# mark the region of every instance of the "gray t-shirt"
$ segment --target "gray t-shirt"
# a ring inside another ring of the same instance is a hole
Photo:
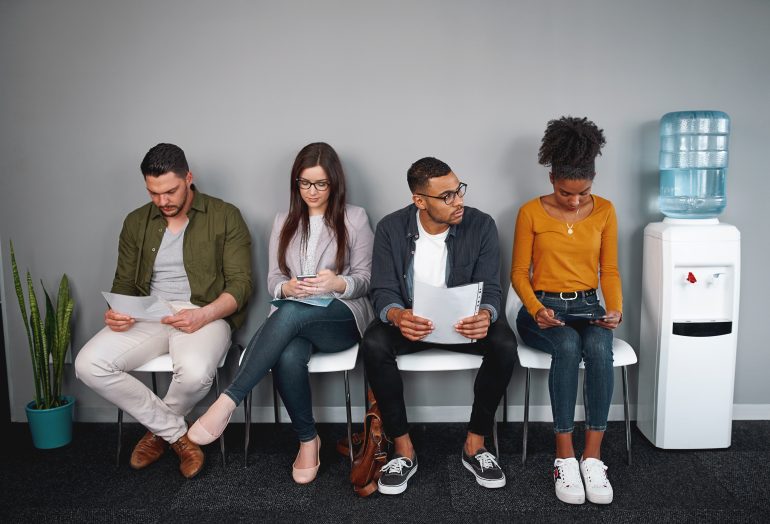
[[[153,267],[153,272],[150,284],[150,295],[159,296],[171,301],[189,301],[191,294],[190,284],[183,264],[183,246],[184,234],[189,220],[178,233],[172,233],[166,228]]]

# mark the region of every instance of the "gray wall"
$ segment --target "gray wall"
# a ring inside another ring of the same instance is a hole
[[[289,168],[296,152],[309,141],[327,140],[339,151],[349,178],[350,202],[367,207],[372,224],[410,200],[404,174],[414,159],[431,154],[443,158],[470,187],[466,204],[484,209],[497,220],[502,248],[503,283],[506,287],[515,216],[521,203],[550,191],[546,170],[536,163],[537,147],[547,120],[564,114],[587,115],[605,129],[608,140],[593,190],[616,203],[620,225],[619,243],[625,298],[625,320],[618,334],[638,346],[643,227],[663,217],[657,212],[657,121],[664,112],[687,109],[720,109],[733,117],[727,209],[720,219],[742,230],[743,280],[735,399],[738,417],[753,413],[770,419],[766,319],[768,236],[766,163],[770,97],[770,1],[483,1],[366,2],[345,0],[319,2],[171,1],[0,1],[0,241],[12,419],[25,421],[23,406],[32,398],[31,367],[11,280],[7,243],[13,238],[20,264],[52,289],[63,271],[71,277],[76,298],[75,351],[102,326],[103,303],[98,292],[110,287],[120,225],[126,213],[148,200],[137,165],[148,148],[162,140],[183,146],[202,190],[239,205],[253,234],[257,286],[246,327],[237,334],[244,343],[267,314],[266,247],[272,215],[286,207]],[[420,406],[469,406],[472,373],[459,373],[450,381],[424,375],[407,377],[407,403]],[[114,409],[74,379],[70,368],[66,388],[78,398],[79,420],[113,420]],[[315,378],[315,405],[340,406],[342,399],[339,377]],[[522,372],[517,368],[510,391],[513,406],[522,406]],[[548,406],[544,375],[533,392],[533,404]],[[255,403],[269,406],[269,384],[257,388]],[[354,401],[362,402],[360,370],[354,376]],[[635,399],[636,375],[632,370],[631,389]]]

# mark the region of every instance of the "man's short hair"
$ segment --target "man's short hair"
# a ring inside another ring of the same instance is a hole
[[[186,176],[189,171],[189,167],[183,150],[179,147],[173,144],[163,143],[159,143],[148,151],[143,160],[140,167],[143,177],[152,176],[156,177],[171,172],[182,178]]]
[[[423,188],[427,185],[428,181],[432,178],[445,176],[453,170],[444,162],[434,157],[425,157],[413,163],[407,174],[407,179],[410,190],[414,193]]]

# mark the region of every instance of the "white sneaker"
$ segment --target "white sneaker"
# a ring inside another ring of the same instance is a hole
[[[555,491],[557,498],[563,502],[570,504],[584,504],[586,495],[580,473],[580,468],[576,458],[572,457],[565,459],[557,458],[554,463],[554,469],[553,474],[555,486]]]
[[[580,461],[580,469],[585,485],[585,491],[587,499],[591,502],[597,504],[608,504],[612,502],[613,498],[613,489],[608,479],[606,472],[608,468],[601,460],[590,458],[585,458]]]

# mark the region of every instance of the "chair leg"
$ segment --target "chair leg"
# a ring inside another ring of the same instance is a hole
[[[118,416],[117,420],[118,428],[116,461],[116,465],[119,466],[120,464],[120,460],[122,444],[122,431],[123,411],[120,409],[118,409]]]
[[[584,413],[584,422],[586,428],[588,424],[587,392],[585,376],[585,372],[583,374],[582,393],[583,397]]]
[[[508,421],[508,413],[507,409],[508,403],[508,386],[506,386],[506,387],[503,398],[503,423],[507,423]]]
[[[344,374],[345,397],[346,403],[347,431],[348,446],[349,452],[349,457],[352,467],[354,458],[353,455],[352,432],[352,425],[351,402],[349,380],[349,373],[345,369]]]
[[[631,455],[631,441],[630,418],[628,396],[627,366],[623,366],[622,369],[623,391],[624,399],[624,407],[625,423],[626,437],[627,459],[627,464],[631,465],[632,460]]]
[[[276,424],[280,424],[280,412],[279,397],[277,389],[276,379],[273,373],[272,378],[273,395],[274,413],[274,419]]]
[[[499,448],[498,435],[497,420],[495,416],[493,422],[493,441],[495,449],[495,456],[498,460],[499,462],[500,458]]]
[[[224,468],[226,465],[225,440],[224,434],[224,430],[219,438],[220,444],[220,450],[222,458],[222,464]],[[215,386],[216,398],[218,398],[220,394],[219,381],[219,368],[216,369],[215,376]]]
[[[528,423],[529,417],[529,403],[530,387],[531,371],[528,367],[526,372],[525,391],[524,417],[523,428],[522,457],[522,464],[526,464],[527,456]]]
[[[250,391],[244,400],[245,429],[244,430],[244,468],[248,467],[248,454],[250,437],[251,417],[251,410],[252,392]]]

